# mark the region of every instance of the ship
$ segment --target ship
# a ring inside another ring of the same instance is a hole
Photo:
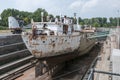
[[[35,57],[39,59],[43,59],[55,57],[62,56],[62,54],[64,59],[64,56],[68,56],[73,55],[75,57],[80,56],[85,54],[92,49],[92,48],[95,44],[95,39],[89,39],[88,37],[95,33],[93,32],[95,31],[89,31],[81,30],[81,26],[77,24],[75,24],[74,25],[73,20],[69,19],[71,18],[66,18],[66,15],[64,18],[59,21],[58,19],[54,19],[56,20],[53,22],[34,22],[32,19],[32,28],[31,32],[23,33],[22,37],[24,42],[29,50],[32,54]]]
[[[60,60],[61,62],[72,59],[74,58],[85,54],[92,49],[95,44],[95,39],[90,39],[88,38],[94,34],[94,31],[92,30],[82,30],[80,25],[76,23],[75,25],[73,21],[73,20],[65,16],[66,17],[62,18],[59,20],[56,18],[54,22],[48,21],[50,22],[35,22],[32,20],[31,19],[32,28],[31,30],[24,32],[23,31],[21,36],[23,40],[23,41],[28,49],[31,53],[36,59],[41,59],[45,60],[47,59],[52,61],[56,60],[56,64]],[[15,21],[15,19],[13,16],[10,21]],[[14,25],[17,25],[19,23],[14,23]]]

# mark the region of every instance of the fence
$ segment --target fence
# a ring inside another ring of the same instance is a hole
[[[94,80],[94,73],[104,74],[109,75],[120,76],[120,74],[116,73],[108,72],[104,71],[94,70],[94,68],[92,68],[89,75],[87,80]]]

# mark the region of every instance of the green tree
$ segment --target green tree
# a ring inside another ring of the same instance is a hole
[[[100,27],[100,24],[96,22],[96,23],[93,24],[93,27]]]
[[[79,24],[83,25],[83,21],[81,17],[78,18],[79,22],[78,20]]]
[[[33,13],[33,17],[32,15],[34,21],[41,22],[41,13],[43,12],[44,13],[43,17],[44,21],[47,21],[47,18],[48,14],[46,10],[41,8],[39,8]]]
[[[10,8],[6,9],[1,13],[2,23],[3,21],[3,26],[8,26],[8,17],[10,16],[14,16],[15,17],[19,15],[19,11],[15,9],[8,9]]]
[[[30,23],[30,19],[32,18],[32,13],[30,12],[21,11],[14,9],[8,9],[10,8],[6,9],[1,13],[2,22],[1,20],[2,24],[0,25],[4,26],[8,26],[8,17],[11,16],[12,16],[18,19],[18,18],[22,20],[24,20],[25,24],[25,25],[29,23]],[[26,20],[26,18],[27,18],[27,19]]]
[[[81,24],[83,27],[84,23],[85,22],[80,22],[80,26]]]
[[[90,22],[89,19],[87,19],[87,18],[83,20],[85,25],[89,25]]]

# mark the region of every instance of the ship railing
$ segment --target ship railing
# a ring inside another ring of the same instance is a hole
[[[57,24],[58,25],[74,25],[72,23],[68,23],[56,22],[34,22],[34,25],[43,25],[44,24],[53,25]]]
[[[80,35],[80,32],[75,32],[67,31],[67,33],[64,33],[64,31],[52,30],[50,31],[54,31],[54,35],[58,35],[56,36],[61,35]],[[40,30],[37,30],[36,35],[42,35],[41,31],[40,33],[39,31]],[[51,34],[47,34],[45,35],[49,35]]]

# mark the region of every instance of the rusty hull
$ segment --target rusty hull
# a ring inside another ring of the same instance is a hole
[[[68,54],[76,51],[76,50],[80,52],[79,55],[85,54],[85,52],[89,50],[90,49],[86,50],[84,49],[86,49],[95,44],[95,40],[91,39],[88,39],[84,36],[86,35],[58,35],[60,36],[52,35],[48,35],[50,36],[44,35],[37,35],[35,39],[32,38],[31,40],[31,36],[33,35],[27,34],[26,35],[22,35],[23,40],[29,50],[33,55],[34,56],[37,58],[40,58],[38,59],[43,58],[57,56],[65,54]],[[73,53],[73,55],[76,55],[76,53]],[[83,51],[83,50],[85,50],[84,53]]]

